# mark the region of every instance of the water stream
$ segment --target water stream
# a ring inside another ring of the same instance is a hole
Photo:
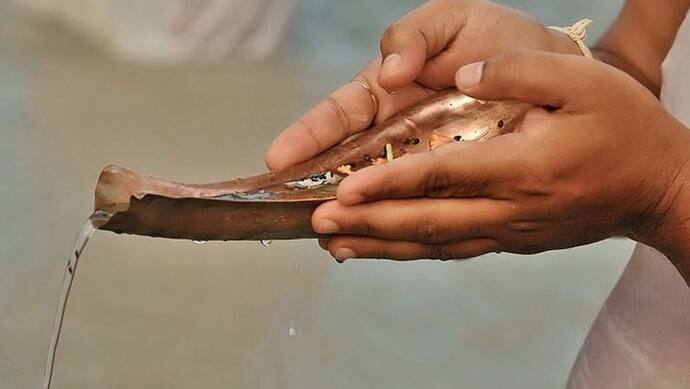
[[[97,228],[106,223],[111,216],[109,213],[102,211],[95,211],[85,222],[78,234],[68,260],[64,276],[56,314],[53,324],[50,343],[48,351],[44,373],[43,388],[49,389],[51,386],[57,348],[59,342],[66,308],[76,273],[80,257],[83,253],[88,242]]]
[[[44,372],[43,389],[50,389],[52,382],[56,355],[61,334],[66,309],[76,274],[80,258],[83,253],[88,242],[98,228],[108,222],[112,215],[104,211],[96,211],[85,221],[76,238],[68,259],[66,269],[64,275],[56,313],[53,324],[50,343],[46,359],[46,363]],[[288,336],[293,337],[297,334],[297,327],[295,321],[290,321],[287,331]],[[271,239],[259,241],[263,247],[268,248],[272,243]],[[207,241],[195,240],[194,243],[202,245]]]

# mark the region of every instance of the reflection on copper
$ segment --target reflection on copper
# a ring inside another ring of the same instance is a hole
[[[351,173],[385,158],[371,157],[379,156],[389,143],[395,159],[405,154],[423,153],[452,142],[484,141],[516,130],[530,105],[514,101],[482,102],[462,94],[455,90],[448,90],[437,94],[405,110],[386,121],[324,152],[311,160],[283,170],[252,177],[204,185],[190,185],[170,182],[146,176],[112,165],[104,168],[100,175],[95,194],[95,209],[106,211],[114,215],[100,229],[123,233],[201,241],[216,240],[262,240],[312,238],[318,236],[311,228],[310,218],[315,208],[323,202],[334,199],[339,179],[348,174],[340,167],[349,165]],[[304,185],[302,181],[308,176],[315,186]],[[287,185],[299,181],[302,185]]]

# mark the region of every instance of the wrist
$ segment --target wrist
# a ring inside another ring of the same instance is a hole
[[[643,242],[658,250],[664,254],[674,266],[685,280],[690,287],[690,208],[677,203],[669,213],[668,221],[659,226],[658,230],[653,239],[648,242]],[[675,202],[687,204],[690,200],[690,186],[686,185],[685,194],[677,197]]]
[[[562,32],[554,30],[550,28],[545,27],[546,32],[549,34],[551,44],[550,51],[555,53],[577,55],[582,56],[583,54],[580,48],[576,42],[571,39],[568,35]]]
[[[666,168],[672,178],[667,185],[663,185],[663,192],[658,196],[659,200],[656,205],[650,220],[633,238],[653,247],[663,253],[673,264],[690,286],[690,131],[681,124],[676,122],[676,125],[680,127],[679,137],[675,140],[675,148],[678,152],[675,157],[669,159]]]

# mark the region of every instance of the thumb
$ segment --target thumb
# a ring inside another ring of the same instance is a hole
[[[455,77],[455,84],[461,92],[481,100],[499,100],[514,99],[537,105],[572,110],[582,109],[586,104],[582,96],[587,96],[590,107],[593,87],[602,84],[603,79],[602,72],[603,65],[597,61],[583,57],[528,50],[511,52],[487,60],[466,65],[459,69]]]
[[[428,2],[402,17],[387,28],[380,41],[380,49],[383,60],[378,80],[379,86],[388,91],[392,92],[408,85],[416,79],[424,69],[427,59],[432,58],[444,50],[449,43],[453,41],[465,24],[454,19],[457,12],[449,12],[449,1],[436,1]],[[464,19],[467,15],[466,6],[464,1],[460,1],[452,6],[457,8]]]

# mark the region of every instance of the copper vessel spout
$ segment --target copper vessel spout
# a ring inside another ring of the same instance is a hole
[[[515,101],[483,102],[464,95],[455,90],[448,90],[437,94],[405,110],[386,121],[344,141],[310,160],[283,170],[246,178],[210,184],[180,184],[149,177],[113,165],[105,167],[99,177],[95,195],[95,210],[110,213],[112,217],[98,228],[115,232],[160,237],[199,240],[263,240],[312,238],[318,236],[311,228],[310,218],[315,208],[323,202],[334,199],[338,183],[345,175],[370,165],[409,154],[422,153],[451,142],[484,141],[515,130],[529,108],[527,104]]]

